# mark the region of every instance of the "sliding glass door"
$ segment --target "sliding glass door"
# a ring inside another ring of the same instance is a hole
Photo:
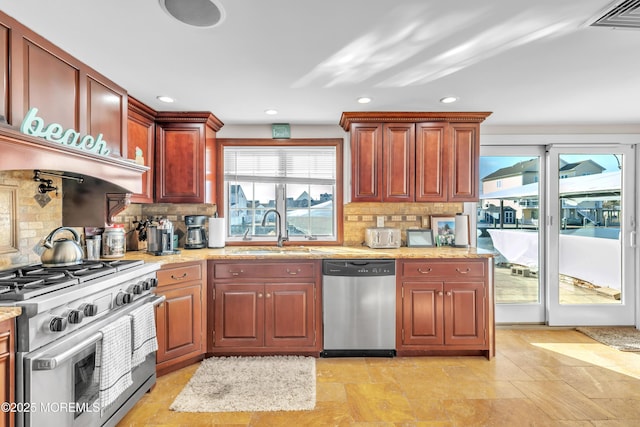
[[[634,157],[633,146],[582,147],[551,146],[548,158],[550,176],[548,192],[549,200],[549,249],[547,253],[549,291],[548,296],[548,324],[553,326],[572,325],[632,325],[634,321],[634,257],[635,239],[634,208],[635,204]]]
[[[635,302],[635,155],[633,145],[577,146],[546,146],[505,147],[501,146],[481,146],[480,170],[481,194],[477,210],[478,247],[494,251],[496,319],[497,323],[545,323],[551,326],[606,325],[633,325]]]
[[[496,252],[494,276],[496,311],[496,322],[501,323],[544,323],[545,319],[544,263],[540,262],[545,239],[543,215],[544,205],[545,149],[539,146],[512,147],[482,146],[481,150],[480,165],[480,181],[481,193],[477,211],[477,247]]]

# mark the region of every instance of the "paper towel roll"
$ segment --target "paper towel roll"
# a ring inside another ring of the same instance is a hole
[[[208,248],[223,248],[225,245],[225,238],[226,234],[225,223],[225,219],[223,218],[210,217],[208,225]]]
[[[454,246],[459,247],[469,247],[469,220],[468,215],[464,214],[456,214],[455,218],[454,241]]]

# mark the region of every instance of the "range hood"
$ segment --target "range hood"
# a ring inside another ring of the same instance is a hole
[[[63,225],[75,227],[90,226],[100,226],[111,223],[114,216],[128,206],[130,194],[142,192],[142,176],[149,168],[121,158],[100,156],[24,134],[12,127],[0,125],[0,170],[39,170],[53,173],[52,174],[83,178],[82,184],[75,180],[63,179]]]

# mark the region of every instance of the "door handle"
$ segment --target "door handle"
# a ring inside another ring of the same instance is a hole
[[[637,235],[636,231],[631,231],[630,234],[630,247],[636,248],[636,239]]]

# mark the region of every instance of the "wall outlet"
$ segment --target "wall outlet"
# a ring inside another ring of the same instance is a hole
[[[383,216],[377,216],[377,227],[384,227],[385,217]]]

